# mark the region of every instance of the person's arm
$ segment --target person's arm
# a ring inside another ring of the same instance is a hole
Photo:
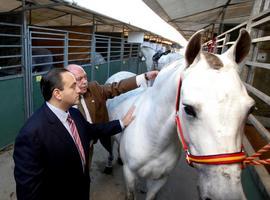
[[[98,139],[102,137],[105,137],[114,135],[121,132],[126,127],[133,121],[135,117],[133,115],[135,108],[135,106],[132,106],[121,120],[115,120],[105,123],[89,124],[85,119],[85,121],[87,124],[87,130],[89,133],[90,139]]]
[[[105,137],[111,136],[121,132],[123,130],[122,128],[119,120],[115,120],[105,123],[97,123],[93,124],[87,123],[87,131],[89,135],[89,140],[96,140],[100,138]]]
[[[147,81],[152,80],[154,80],[158,74],[160,72],[156,70],[153,71],[150,71],[143,74],[137,75],[136,78],[136,82],[138,86],[142,85],[146,85],[147,83]]]
[[[114,82],[110,84],[100,85],[97,86],[101,88],[100,89],[105,99],[109,99],[131,90],[135,89],[141,85],[144,84],[149,80],[154,80],[156,77],[158,73],[158,71],[151,71],[144,74],[141,74],[130,78],[124,79],[118,82]]]
[[[17,197],[18,200],[36,200],[41,199],[41,193],[40,188],[42,184],[42,178],[43,168],[41,164],[41,160],[40,147],[40,141],[38,137],[33,133],[21,132],[17,138],[16,138],[13,157],[15,162],[14,175],[16,183],[16,187]]]
[[[132,77],[129,78],[125,79],[124,79],[118,82],[114,82],[109,84],[101,85],[99,85],[100,89],[102,92],[102,96],[106,99],[114,98],[114,97],[119,95],[121,94],[137,88],[138,86],[136,80],[136,76]]]

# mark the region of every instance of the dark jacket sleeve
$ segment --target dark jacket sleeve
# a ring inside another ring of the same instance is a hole
[[[136,76],[130,78],[124,79],[118,82],[114,82],[110,84],[100,85],[99,86],[102,91],[102,96],[103,94],[104,99],[108,99],[112,98],[121,94],[137,88],[138,87],[136,81]]]
[[[122,131],[122,127],[121,126],[119,120],[115,120],[105,123],[101,123],[91,124],[86,121],[87,131],[89,133],[90,141],[91,139],[96,140],[105,137],[111,136],[119,133]]]
[[[40,141],[38,137],[32,131],[31,133],[24,130],[22,130],[16,139],[15,144],[13,157],[15,162],[14,175],[16,181],[16,185],[17,199],[20,200],[34,200],[41,199],[41,192],[40,190],[42,182],[41,181],[43,170],[41,163],[42,158],[41,157]]]

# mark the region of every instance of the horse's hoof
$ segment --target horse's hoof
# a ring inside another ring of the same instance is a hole
[[[104,173],[108,175],[111,175],[113,171],[113,168],[111,167],[106,166],[103,172]]]
[[[122,159],[119,157],[118,157],[117,161],[119,165],[123,165]]]

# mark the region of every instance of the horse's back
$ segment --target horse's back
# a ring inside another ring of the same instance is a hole
[[[179,60],[181,60],[185,56],[179,53],[170,53],[166,55],[161,57],[158,62],[158,69],[160,70],[167,66],[173,62]]]
[[[136,74],[131,72],[125,71],[121,71],[119,72],[114,74],[110,77],[107,79],[106,83],[119,82],[121,80],[135,76],[136,76]]]
[[[141,87],[138,88],[115,97],[112,99],[107,100],[107,104],[108,112],[110,120],[123,118],[123,116],[131,106],[139,97],[145,90],[145,88]],[[136,75],[135,73],[125,71],[121,71],[111,76],[106,82],[107,83],[118,82],[121,80],[132,77]]]

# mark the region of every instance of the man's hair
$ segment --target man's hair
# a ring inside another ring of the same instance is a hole
[[[62,74],[69,71],[64,68],[52,68],[48,73],[43,76],[41,80],[40,85],[41,92],[45,101],[49,101],[51,99],[53,90],[56,88],[60,89],[58,90],[63,90]]]

